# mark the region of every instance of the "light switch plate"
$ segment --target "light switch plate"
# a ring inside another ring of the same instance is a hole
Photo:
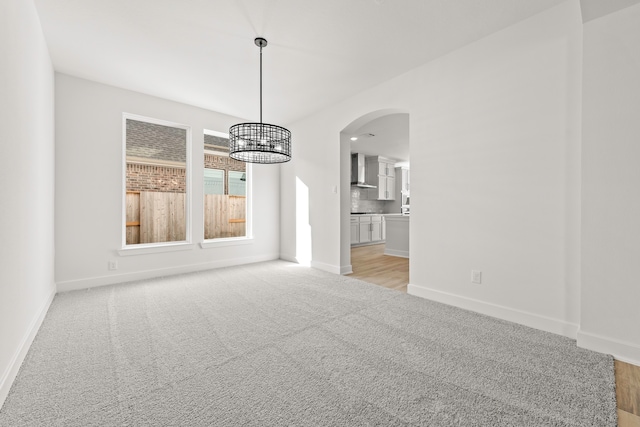
[[[482,282],[482,272],[477,270],[472,270],[471,278],[471,282],[475,284],[481,284]]]

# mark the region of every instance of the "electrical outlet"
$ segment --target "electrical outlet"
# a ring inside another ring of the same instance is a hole
[[[482,273],[481,271],[473,270],[471,272],[471,282],[475,284],[481,284],[482,282]]]
[[[109,261],[108,262],[108,270],[117,270],[118,268],[118,262],[115,260],[111,260]]]

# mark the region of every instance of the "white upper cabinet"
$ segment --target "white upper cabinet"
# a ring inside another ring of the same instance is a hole
[[[395,174],[394,163],[392,160],[377,156],[368,156],[365,158],[366,168],[366,180],[367,182],[377,186],[377,189],[372,189],[371,194],[376,196],[375,199],[380,200],[395,200],[396,195],[395,186]]]

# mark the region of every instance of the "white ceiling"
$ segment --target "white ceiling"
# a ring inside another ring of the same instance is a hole
[[[386,157],[404,165],[408,165],[409,159],[409,114],[403,113],[399,114],[391,114],[378,118],[367,123],[353,133],[357,140],[351,142],[351,152],[360,153],[367,155],[377,155]]]
[[[630,6],[640,3],[640,0],[580,0],[583,23],[617,11]]]
[[[259,50],[252,41],[257,36],[266,37],[270,44],[263,50],[264,72],[264,122],[285,125],[354,94],[562,2],[562,0],[220,0],[35,0],[54,66],[57,71],[124,88],[181,102],[256,121],[259,113]]]

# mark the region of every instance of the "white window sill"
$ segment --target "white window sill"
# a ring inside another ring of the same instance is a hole
[[[200,247],[204,249],[211,248],[230,246],[242,245],[253,244],[253,237],[239,237],[237,238],[229,238],[211,239],[200,243]]]
[[[177,242],[175,243],[156,244],[140,245],[134,245],[118,250],[118,254],[121,256],[129,256],[169,252],[189,250],[193,250],[196,245],[188,242]]]

